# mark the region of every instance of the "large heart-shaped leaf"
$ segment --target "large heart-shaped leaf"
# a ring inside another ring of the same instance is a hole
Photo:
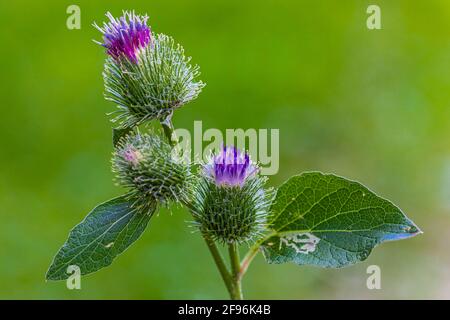
[[[67,268],[72,265],[79,266],[82,275],[88,274],[96,271],[111,264],[115,257],[121,253],[137,240],[145,229],[154,211],[146,212],[141,212],[132,208],[132,202],[125,196],[121,196],[108,201],[99,205],[91,211],[81,223],[74,227],[65,243],[57,253],[46,275],[46,279],[51,280],[63,280],[69,277],[67,273]]]
[[[292,177],[279,188],[273,205],[269,221],[273,234],[262,245],[264,256],[269,263],[277,263],[292,262],[302,265],[313,265],[323,267],[343,267],[366,259],[375,246],[385,241],[408,238],[421,232],[416,225],[403,214],[401,210],[390,202],[378,196],[361,184],[333,175],[312,172]]]

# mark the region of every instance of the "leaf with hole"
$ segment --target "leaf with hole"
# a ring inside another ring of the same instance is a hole
[[[333,175],[316,172],[311,172],[295,176],[286,181],[277,191],[269,219],[269,224],[272,234],[262,245],[263,254],[269,263],[278,263],[293,262],[300,265],[313,265],[323,267],[344,267],[365,260],[369,255],[374,247],[385,241],[405,239],[421,233],[418,227],[397,207],[389,201],[380,197],[359,183]]]

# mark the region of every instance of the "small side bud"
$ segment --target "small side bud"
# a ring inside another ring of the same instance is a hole
[[[188,200],[193,181],[193,177],[190,166],[183,161],[175,156],[169,144],[163,139],[157,135],[153,135],[134,133],[123,138],[114,152],[112,161],[113,165],[113,170],[116,174],[118,183],[123,186],[129,189],[131,196],[137,200],[137,204],[145,209],[146,203],[156,203],[164,204],[170,201],[185,202]]]

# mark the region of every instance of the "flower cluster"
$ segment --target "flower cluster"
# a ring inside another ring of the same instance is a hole
[[[147,212],[146,205],[174,201],[188,203],[197,225],[203,233],[216,240],[226,243],[237,243],[249,241],[262,231],[265,226],[271,192],[264,189],[265,178],[260,177],[257,164],[253,163],[248,154],[233,147],[224,147],[204,165],[197,182],[191,172],[191,167],[173,155],[170,145],[159,136],[145,135],[134,133],[121,140],[113,156],[113,169],[116,173],[119,184],[128,188],[137,205]],[[103,33],[103,41],[101,45],[105,47],[108,57],[105,64],[104,79],[107,99],[116,103],[119,107],[118,114],[114,120],[119,122],[122,129],[131,128],[154,119],[164,122],[172,116],[174,110],[197,97],[204,85],[201,81],[194,81],[199,74],[198,67],[192,67],[189,63],[190,59],[185,57],[183,48],[174,42],[172,38],[162,34],[153,34],[147,23],[149,18],[125,11],[123,16],[117,19],[107,12],[108,21],[102,27],[94,26]]]

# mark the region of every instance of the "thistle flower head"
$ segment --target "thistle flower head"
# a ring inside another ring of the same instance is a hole
[[[190,58],[185,56],[183,47],[178,44],[169,36],[162,34],[151,34],[145,23],[147,17],[139,17],[129,14],[128,21],[123,17],[117,20],[110,16],[112,22],[101,29],[105,36],[105,44],[111,56],[106,59],[103,75],[105,86],[105,98],[115,103],[118,107],[117,114],[113,121],[119,122],[121,128],[134,127],[155,119],[163,121],[177,109],[197,98],[205,84],[195,79],[200,75],[199,67],[190,65]],[[126,59],[121,59],[122,55]]]
[[[170,146],[167,142],[157,135],[153,135],[134,133],[127,136],[121,140],[113,155],[113,170],[116,174],[118,183],[123,186],[129,189],[131,195],[136,201],[136,205],[145,208],[150,204],[155,202],[164,204],[170,201],[186,202],[190,194],[190,190],[194,179],[191,173],[190,166],[184,162],[182,158],[175,156]]]
[[[209,162],[204,165],[201,177],[194,190],[190,208],[197,226],[201,232],[213,239],[223,243],[239,243],[250,241],[264,230],[271,201],[273,194],[271,190],[263,188],[267,179],[258,175],[258,166],[251,161],[247,153],[241,152],[234,147],[223,147],[219,153],[211,158]]]
[[[204,168],[205,174],[214,179],[217,186],[238,186],[242,187],[247,180],[249,178],[255,175],[258,170],[257,166],[252,162],[248,154],[240,151],[240,150],[233,146],[223,146],[221,150],[217,155],[212,157],[209,162]]]
[[[152,38],[150,29],[147,25],[148,16],[143,16],[135,15],[134,12],[127,12],[125,11],[121,17],[116,20],[109,11],[106,15],[109,19],[108,23],[105,22],[102,28],[95,24],[94,25],[99,31],[103,33],[103,43],[99,43],[107,49],[107,54],[117,60],[124,57],[137,64],[137,55],[139,50],[146,47],[150,43]]]

